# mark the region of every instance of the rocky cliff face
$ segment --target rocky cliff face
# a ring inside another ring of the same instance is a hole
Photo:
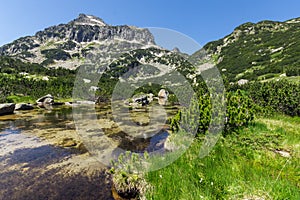
[[[152,34],[146,29],[139,28],[125,25],[121,26],[111,26],[105,23],[102,19],[88,15],[80,14],[79,17],[66,24],[62,24],[50,27],[38,32],[33,36],[29,36],[21,38],[1,47],[0,48],[0,55],[8,55],[20,58],[24,61],[38,63],[52,67],[61,67],[73,69],[77,67],[82,61],[86,55],[96,49],[105,52],[109,49],[113,53],[155,46],[154,38]]]

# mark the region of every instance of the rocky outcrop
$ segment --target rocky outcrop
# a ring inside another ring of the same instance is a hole
[[[15,109],[16,110],[30,110],[34,109],[33,105],[32,104],[22,103],[18,103],[20,104],[16,104]]]
[[[9,103],[5,104],[0,104],[0,115],[2,115],[13,114],[15,109],[15,104],[13,103]]]

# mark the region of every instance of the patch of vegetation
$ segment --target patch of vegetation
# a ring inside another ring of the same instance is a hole
[[[0,56],[0,102],[19,102],[22,100],[26,101],[38,98],[46,94],[51,94],[57,97],[62,98],[70,98],[72,95],[73,86],[75,78],[76,71],[69,70],[61,68],[53,69],[48,69],[38,64],[25,63],[17,59],[12,58],[8,57]],[[48,76],[50,80],[44,80],[40,77]]]
[[[240,129],[235,132],[224,137],[221,137],[211,153],[207,157],[200,159],[199,154],[203,142],[202,138],[195,139],[195,141],[183,156],[167,167],[157,171],[149,172],[146,177],[147,181],[153,186],[153,191],[148,193],[147,199],[236,199],[245,199],[249,198],[266,199],[300,199],[299,170],[300,163],[299,154],[299,147],[295,144],[299,144],[300,132],[299,126],[300,122],[300,117],[291,118],[286,116],[276,115],[272,118],[258,118],[247,127]],[[289,152],[291,157],[284,157],[279,154],[278,150]]]
[[[225,125],[224,130],[224,134],[229,134],[233,130],[247,125],[254,119],[254,115],[256,111],[256,108],[252,100],[246,95],[245,91],[239,90],[227,93],[226,102],[226,115],[224,125]],[[198,101],[199,119],[198,126],[198,130],[199,134],[203,134],[207,132],[210,126],[212,119],[212,106],[211,99],[210,95],[207,93],[200,96]],[[180,110],[179,112],[171,121],[171,129],[176,132],[180,126],[182,115]],[[215,104],[215,108],[217,107]],[[218,97],[213,97],[216,98]]]
[[[246,84],[241,86],[235,85],[230,89],[236,90],[238,88],[247,91],[249,96],[257,105],[261,107],[261,112],[269,112],[274,111],[284,113],[288,115],[295,116],[300,116],[300,109],[299,105],[300,99],[300,90],[299,83],[295,83],[284,80],[279,81],[257,82]]]
[[[58,60],[63,60],[63,61],[67,60],[71,58],[70,54],[61,49],[47,49],[45,50],[41,50],[41,53],[44,54],[47,59]]]
[[[72,49],[76,48],[77,44],[74,42],[70,40],[68,40],[68,41],[58,45],[58,46],[60,49],[69,50],[74,50]]]
[[[116,162],[112,162],[112,168],[109,170],[112,176],[113,184],[113,194],[116,200],[118,198],[133,199],[145,199],[146,192],[149,192],[151,189],[150,185],[146,181],[143,173],[137,171],[140,160],[139,155],[128,151],[125,153],[121,154]],[[144,155],[147,157],[147,154]]]
[[[12,96],[7,96],[6,98],[6,102],[9,103],[33,103],[31,104],[35,103],[35,100],[37,99],[33,99],[33,98],[29,96],[15,95],[10,95]]]

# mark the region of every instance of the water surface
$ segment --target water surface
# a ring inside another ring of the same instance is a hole
[[[79,114],[83,119],[81,122],[84,126],[86,133],[92,134],[95,141],[104,134],[114,143],[120,148],[134,152],[155,151],[164,151],[164,142],[169,135],[168,126],[164,123],[159,124],[155,123],[151,125],[151,118],[149,108],[135,109],[129,110],[127,114],[119,113],[119,117],[125,116],[126,120],[116,122],[109,105],[96,106],[93,111],[96,115],[96,119],[90,119],[91,111],[83,109],[81,113],[72,113],[72,107],[61,106],[52,108],[52,110],[36,109],[29,111],[17,111],[12,115],[0,116],[0,199],[87,199],[112,199],[111,194],[111,182],[109,178],[105,173],[105,166],[96,159],[90,156],[83,140],[84,136],[79,134],[73,119],[73,115]],[[167,112],[167,117],[173,116],[177,111],[177,107],[164,107]],[[131,121],[135,125],[127,124],[127,121]],[[97,123],[97,128],[92,125]]]

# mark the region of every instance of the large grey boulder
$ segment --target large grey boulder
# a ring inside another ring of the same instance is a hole
[[[161,89],[158,94],[158,97],[161,98],[168,98],[169,92],[164,89]]]
[[[54,103],[54,99],[52,98],[45,98],[43,102],[45,104],[50,104]]]
[[[54,102],[54,97],[50,94],[48,94],[40,98],[36,101],[38,104],[42,104],[40,103],[45,104],[49,104]]]
[[[20,104],[16,104],[15,109],[16,110],[30,110],[34,109],[33,105],[32,104],[22,103],[18,103]]]
[[[4,104],[0,104],[0,115],[14,114],[12,113],[14,113],[15,105],[14,103],[8,103]]]
[[[36,102],[40,108],[52,109],[52,105],[54,102],[54,97],[50,94],[48,94],[38,99]]]
[[[45,102],[50,103],[54,101],[54,97],[50,94],[48,94],[42,97],[35,101],[38,103],[47,103]]]

